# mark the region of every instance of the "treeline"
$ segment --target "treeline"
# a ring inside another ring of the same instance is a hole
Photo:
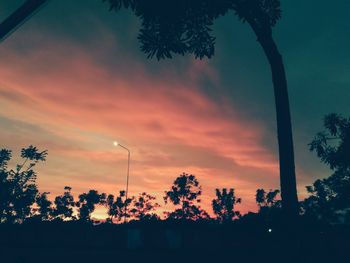
[[[37,164],[46,160],[47,151],[39,151],[35,146],[30,146],[21,150],[22,163],[16,165],[14,169],[9,169],[8,164],[12,157],[11,149],[0,149],[0,223],[22,223],[26,221],[57,221],[78,220],[84,222],[94,222],[91,216],[98,204],[107,207],[107,215],[106,222],[113,223],[134,220],[161,220],[155,212],[160,206],[155,197],[145,192],[130,198],[126,198],[125,191],[120,191],[117,196],[93,190],[80,194],[75,201],[71,187],[66,186],[62,195],[56,196],[53,201],[49,200],[47,192],[40,193],[36,184],[37,175],[34,169]],[[320,180],[316,180],[313,185],[306,188],[310,196],[300,202],[300,214],[305,218],[319,221],[325,223],[350,223],[350,120],[336,114],[330,114],[325,117],[324,122],[325,130],[317,134],[310,144],[310,150],[316,152],[321,161],[329,166],[333,173],[330,177]],[[241,203],[242,199],[236,196],[233,188],[215,189],[216,198],[212,200],[212,208],[216,218],[211,218],[207,212],[200,207],[200,197],[202,193],[202,188],[195,175],[184,173],[176,178],[169,190],[165,191],[164,202],[174,204],[175,211],[165,213],[165,219],[198,221],[205,220],[214,220],[218,222],[230,222],[236,219],[242,219],[252,217],[252,213],[242,216],[236,208],[237,204]],[[256,189],[256,202],[259,208],[258,214],[268,222],[281,217],[282,210],[279,195],[279,190],[272,190]]]
[[[126,199],[125,191],[120,191],[118,196],[110,194],[100,193],[96,190],[90,190],[86,193],[82,193],[75,199],[72,193],[72,187],[65,186],[63,194],[55,197],[53,201],[49,201],[49,192],[40,193],[36,184],[37,175],[34,168],[38,162],[46,161],[47,151],[40,152],[36,147],[30,146],[20,151],[24,163],[16,165],[16,169],[9,169],[8,165],[13,153],[7,149],[0,150],[0,172],[1,176],[0,217],[1,223],[22,223],[26,221],[56,221],[77,220],[85,222],[93,222],[92,215],[97,205],[101,205],[107,207],[107,215],[106,222],[113,223],[134,220],[161,220],[155,211],[162,206],[156,202],[156,197],[144,192]],[[171,212],[165,212],[165,219],[178,220],[209,220],[213,219],[200,205],[201,200],[202,188],[195,175],[184,173],[175,179],[169,191],[165,191],[164,202],[173,204],[176,209]],[[236,210],[236,205],[242,202],[241,198],[236,197],[234,189],[215,189],[216,198],[212,200],[212,208],[218,222],[228,222],[241,217],[240,212]],[[262,189],[257,189],[256,200],[261,210],[281,209],[280,201],[276,199],[280,191],[276,190],[267,193]]]

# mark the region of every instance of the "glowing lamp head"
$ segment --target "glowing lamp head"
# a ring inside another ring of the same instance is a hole
[[[119,144],[117,141],[114,141],[113,144],[116,148]]]
[[[269,227],[268,232],[271,233],[272,231],[271,227],[270,229]]]

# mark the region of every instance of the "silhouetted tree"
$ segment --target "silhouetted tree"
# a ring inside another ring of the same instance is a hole
[[[38,192],[36,184],[36,174],[33,169],[36,164],[41,161],[45,161],[47,155],[47,151],[40,152],[35,146],[30,146],[21,150],[21,157],[24,159],[22,164],[18,164],[15,169],[8,169],[8,163],[11,159],[12,155],[11,151],[7,149],[1,149],[0,152],[0,222],[13,222],[22,223],[32,212],[31,208],[34,203]]]
[[[331,170],[339,172],[346,172],[350,170],[350,119],[345,118],[338,114],[332,113],[333,114],[326,115],[324,119],[324,125],[326,130],[318,133],[310,144],[310,151],[315,151],[322,162],[329,166]]]
[[[156,197],[153,196],[144,192],[140,194],[139,195],[139,196],[133,200],[133,207],[130,211],[134,218],[141,220],[158,219],[158,216],[154,213],[153,213],[156,209],[160,207],[160,206],[156,201],[155,203]]]
[[[74,198],[72,194],[71,195],[71,190],[72,188],[68,186],[65,186],[63,195],[57,196],[54,201],[55,207],[52,214],[57,219],[61,220],[65,220],[76,219],[76,218],[77,217],[73,216],[75,204]]]
[[[104,205],[106,201],[106,195],[105,193],[99,194],[98,191],[94,190],[90,190],[88,191],[90,192],[79,195],[79,200],[76,204],[79,209],[78,208],[79,215],[79,219],[83,221],[91,221],[91,213],[93,213],[95,209],[95,206],[99,204],[103,204]]]
[[[317,134],[310,144],[310,151],[315,151],[322,162],[329,166],[333,173],[330,177],[323,179],[316,180],[312,186],[307,186],[306,189],[312,195],[303,202],[303,207],[304,213],[318,217],[319,219],[331,221],[337,220],[338,212],[345,212],[350,210],[350,118],[345,118],[340,115],[334,113],[325,116],[324,121],[325,130]]]
[[[271,190],[268,192],[267,192],[263,189],[257,189],[256,194],[256,201],[260,209],[263,207],[278,207],[278,209],[281,205],[281,201],[276,199],[280,191],[276,189],[277,190]]]
[[[155,56],[159,59],[166,58],[172,58],[173,54],[193,53],[196,58],[210,57],[214,55],[215,37],[211,34],[214,20],[230,11],[234,12],[242,22],[247,22],[254,32],[268,60],[271,67],[277,117],[277,127],[280,163],[280,178],[282,201],[286,218],[291,220],[298,215],[298,203],[295,172],[293,143],[291,121],[286,75],[282,57],[273,38],[272,29],[281,17],[280,0],[274,0],[180,0],[172,1],[154,0],[102,0],[109,3],[110,9],[117,11],[121,8],[130,8],[141,21],[141,28],[138,38],[141,44],[141,50],[151,58]]]
[[[234,189],[233,188],[229,189],[229,191],[225,188],[223,188],[220,192],[220,189],[216,189],[216,199],[212,200],[212,207],[214,212],[217,216],[218,220],[222,222],[226,222],[231,221],[236,217],[240,217],[240,213],[239,211],[235,211],[235,205],[241,203],[241,198],[237,198],[234,193]]]
[[[270,190],[267,192],[263,189],[257,189],[256,194],[256,203],[258,204],[259,208],[259,214],[264,221],[269,224],[271,224],[275,219],[275,221],[280,219],[281,217],[281,200],[277,199],[280,192],[280,191],[276,189],[274,190]]]
[[[198,181],[193,174],[189,174],[184,173],[176,178],[170,191],[167,191],[166,190],[164,200],[166,204],[169,200],[175,205],[180,205],[181,207],[180,209],[176,209],[174,212],[168,213],[168,218],[175,219],[180,219],[195,220],[208,217],[208,214],[197,205],[197,203],[200,203],[200,199],[198,199],[202,192]]]
[[[49,201],[47,196],[49,193],[47,192],[43,192],[45,193],[39,194],[37,195],[36,199],[36,203],[38,207],[37,209],[38,213],[36,216],[37,217],[42,221],[45,221],[50,220],[53,213],[52,203],[50,200]]]
[[[108,209],[107,214],[108,212],[109,217],[108,221],[112,223],[113,223],[113,219],[116,219],[116,221],[120,222],[123,218],[130,217],[130,215],[125,213],[126,209],[125,208],[131,203],[133,199],[131,198],[125,199],[125,191],[120,191],[119,196],[118,195],[115,199],[113,195],[108,195],[106,201],[105,205],[106,205]]]
[[[302,202],[302,211],[304,215],[310,218],[314,219],[318,219],[325,222],[336,221],[337,217],[335,212],[336,210],[334,199],[336,195],[336,192],[332,190],[334,186],[332,180],[328,180],[328,178],[321,180],[316,180],[312,186],[306,186],[307,192],[311,195]]]
[[[266,197],[266,193],[264,189],[257,189],[256,194],[256,202],[258,205],[260,207],[264,205],[265,205]]]

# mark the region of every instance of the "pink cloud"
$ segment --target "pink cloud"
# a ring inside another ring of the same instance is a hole
[[[39,134],[26,138],[28,143],[44,139],[42,147],[49,149],[49,158],[46,165],[41,168],[44,173],[39,181],[42,188],[51,190],[53,194],[59,194],[65,185],[72,185],[76,191],[85,191],[89,188],[97,188],[101,191],[114,192],[118,189],[124,189],[124,181],[126,156],[122,149],[112,148],[112,141],[118,139],[132,150],[131,183],[132,194],[147,190],[161,198],[165,189],[169,188],[175,177],[184,171],[198,175],[205,191],[203,206],[208,209],[216,187],[235,187],[239,195],[245,200],[248,208],[253,209],[253,199],[255,190],[259,185],[275,187],[278,183],[278,164],[274,153],[265,147],[262,142],[266,131],[261,125],[246,120],[235,112],[234,106],[228,104],[224,98],[220,101],[215,101],[201,91],[198,76],[204,75],[215,85],[220,85],[220,77],[207,61],[194,61],[190,63],[183,76],[173,73],[171,68],[163,70],[161,75],[154,78],[142,64],[132,61],[120,62],[116,68],[110,68],[98,62],[102,52],[90,52],[68,43],[48,43],[48,50],[35,49],[23,56],[10,47],[0,46],[0,103],[7,106],[0,108],[0,115],[11,119],[34,124],[45,129],[47,135]],[[0,138],[4,138],[5,134],[0,132]]]

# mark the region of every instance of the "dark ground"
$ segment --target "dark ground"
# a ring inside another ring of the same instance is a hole
[[[0,225],[0,263],[51,262],[206,262],[279,262],[283,263],[294,262],[316,263],[325,262],[350,262],[350,234],[349,227],[343,226],[322,227],[322,231],[317,227],[311,225],[302,229],[291,231],[282,231],[276,227],[270,233],[262,226],[244,225],[193,224],[166,223],[162,222],[142,224],[116,225],[105,224],[98,226],[76,223],[48,223],[17,225]],[[130,242],[130,231],[135,233],[135,229],[140,235],[141,243]],[[178,236],[179,243],[174,242]],[[172,234],[169,241],[169,230]]]

